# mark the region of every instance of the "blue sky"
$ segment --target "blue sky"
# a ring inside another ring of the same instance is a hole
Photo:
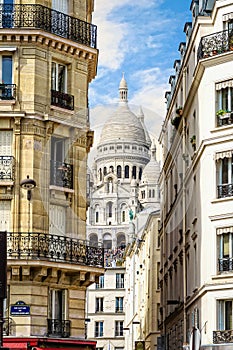
[[[96,131],[96,141],[98,137],[98,132],[109,115],[113,103],[118,102],[118,86],[124,71],[129,90],[129,104],[137,115],[137,109],[141,105],[144,111],[146,124],[153,137],[158,137],[165,112],[165,103],[164,92],[170,88],[168,82],[169,76],[174,73],[173,66],[175,59],[179,59],[178,47],[180,42],[186,40],[183,30],[185,22],[191,21],[190,0],[95,0],[95,10],[93,14],[93,23],[98,26],[98,41],[99,56],[97,76],[90,85],[89,98],[91,121],[91,128]]]

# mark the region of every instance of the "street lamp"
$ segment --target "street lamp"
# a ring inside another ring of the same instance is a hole
[[[29,176],[29,175],[26,176],[28,177],[20,182],[20,187],[26,190],[27,190],[28,209],[28,234],[30,231],[30,207],[31,195],[31,191],[35,186],[36,188],[36,181],[34,179],[30,179]]]

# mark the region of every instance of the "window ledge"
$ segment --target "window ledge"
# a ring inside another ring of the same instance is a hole
[[[50,190],[54,190],[70,193],[74,193],[74,189],[70,189],[65,187],[62,187],[51,185],[49,187]]]
[[[1,180],[0,182],[0,186],[5,186],[10,187],[14,186],[14,181],[7,181]]]
[[[0,100],[0,106],[11,105],[15,104],[16,102],[16,100],[14,99],[10,100]]]
[[[210,130],[211,133],[222,132],[220,131],[231,129],[233,128],[233,124],[228,124],[230,125],[218,126],[217,128],[217,125],[214,129]]]
[[[52,105],[50,106],[51,110],[61,111],[60,112],[64,113],[64,112],[68,114],[74,115],[75,111],[74,113],[74,110],[72,110],[64,108],[59,107]]]
[[[212,204],[217,203],[219,203],[227,201],[232,201],[233,200],[233,196],[228,196],[230,197],[218,198],[211,201]]]
[[[227,271],[225,272],[223,274],[223,272],[217,275],[213,276],[212,275],[212,280],[216,280],[220,279],[218,280],[225,279],[229,279],[233,278],[233,271],[227,272]]]

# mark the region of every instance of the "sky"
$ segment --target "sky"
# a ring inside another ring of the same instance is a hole
[[[118,100],[118,88],[123,72],[128,85],[128,94],[129,106],[134,113],[138,114],[141,105],[145,116],[145,123],[152,139],[158,139],[162,123],[165,116],[166,107],[165,100],[165,91],[170,90],[168,82],[170,75],[174,73],[173,65],[175,60],[181,58],[178,49],[180,42],[185,41],[185,34],[183,30],[185,22],[191,21],[191,13],[189,9],[192,0],[95,0],[95,4],[92,21],[97,27],[97,45],[99,52],[97,75],[90,85],[89,90],[89,100],[91,127],[95,132],[95,146],[98,142],[99,136],[106,119],[112,115]]]

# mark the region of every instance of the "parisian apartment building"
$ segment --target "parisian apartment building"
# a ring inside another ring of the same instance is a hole
[[[96,282],[104,270],[103,250],[102,246],[91,247],[86,240],[86,179],[87,155],[92,144],[93,133],[90,129],[88,111],[88,91],[89,85],[96,75],[98,54],[96,43],[97,27],[91,23],[94,4],[93,0],[61,1],[54,0],[45,2],[15,3],[9,1],[1,3],[0,40],[0,222],[1,239],[7,239],[7,278],[6,293],[1,293],[4,298],[3,326],[5,347],[22,349],[59,347],[81,349],[95,349],[95,342],[85,340],[85,308],[86,290],[89,285]]]
[[[163,149],[163,164],[160,178],[161,190],[161,211],[160,242],[161,246],[160,279],[161,299],[160,314],[161,320],[160,325],[161,335],[158,349],[212,349],[227,350],[233,347],[233,327],[232,323],[233,311],[233,239],[233,135],[233,55],[232,51],[233,33],[233,2],[228,0],[217,0],[213,1],[193,0],[190,5],[192,20],[184,24],[184,32],[185,40],[179,44],[179,55],[174,64],[174,74],[169,77],[170,91],[166,92],[167,112],[160,138]]]

